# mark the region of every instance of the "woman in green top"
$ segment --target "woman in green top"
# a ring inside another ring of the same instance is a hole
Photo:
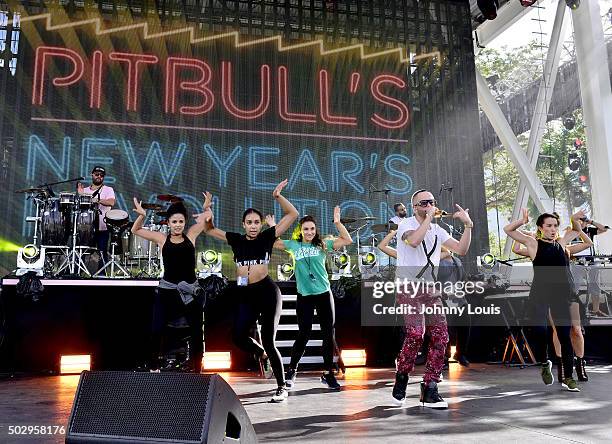
[[[292,348],[291,359],[286,375],[286,386],[291,389],[295,382],[298,363],[304,352],[311,333],[314,312],[316,308],[323,337],[323,344],[322,348],[325,368],[326,372],[321,377],[321,382],[334,390],[339,390],[340,386],[333,374],[334,324],[335,312],[333,296],[330,290],[330,284],[325,266],[327,252],[333,249],[338,249],[351,244],[352,239],[346,228],[340,221],[340,207],[336,206],[334,210],[334,223],[339,233],[339,237],[334,240],[323,241],[318,231],[315,219],[311,216],[306,216],[301,219],[298,226],[294,232],[293,239],[284,241],[279,239],[274,244],[274,248],[288,251],[293,257],[295,262],[294,273],[298,290],[296,310],[299,330],[298,336]]]

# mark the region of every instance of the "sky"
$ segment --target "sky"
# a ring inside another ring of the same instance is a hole
[[[514,48],[525,45],[534,39],[540,40],[540,35],[534,33],[541,32],[547,33],[543,37],[544,44],[547,45],[549,40],[554,20],[556,10],[557,0],[544,0],[538,4],[544,8],[533,8],[520,20],[494,40],[488,46],[492,48],[501,49],[504,45],[508,48]],[[612,0],[599,0],[601,15],[607,13],[612,7]],[[546,22],[541,22],[534,20],[538,18]],[[571,29],[570,29],[566,38],[570,37]],[[584,2],[598,0],[581,0]],[[612,32],[608,29],[608,33]]]

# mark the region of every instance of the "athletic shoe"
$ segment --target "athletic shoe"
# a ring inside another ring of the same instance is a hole
[[[435,381],[431,381],[427,386],[423,381],[421,384],[421,390],[420,401],[423,405],[425,407],[436,409],[447,409],[448,405],[438,393],[437,384]]]
[[[288,392],[284,386],[279,386],[276,390],[271,400],[271,402],[276,403],[282,402],[288,399]]]
[[[393,401],[396,405],[400,406],[404,403],[406,396],[406,389],[408,382],[409,378],[408,374],[397,372],[396,371],[395,382],[392,393]]]
[[[584,358],[575,357],[575,367],[577,375],[578,380],[584,382],[588,381],[588,376],[586,372],[586,362]]]
[[[295,386],[295,382],[297,373],[296,369],[290,368],[289,368],[286,373],[285,380],[285,385],[288,390],[290,390]]]
[[[562,387],[566,389],[568,391],[576,392],[580,392],[580,390],[576,382],[573,378],[569,377],[570,378],[565,378],[562,383]]]
[[[541,375],[542,379],[546,386],[547,385],[552,385],[554,382],[554,377],[551,370],[552,370],[552,363],[549,359],[544,363],[542,363],[541,368]]]
[[[466,355],[458,355],[456,352],[455,355],[453,357],[461,366],[465,367],[469,367],[470,364],[468,359],[464,356]]]
[[[321,377],[321,382],[322,384],[327,386],[330,390],[335,390],[337,391],[341,389],[341,386],[337,381],[333,373],[334,372],[325,372]]]

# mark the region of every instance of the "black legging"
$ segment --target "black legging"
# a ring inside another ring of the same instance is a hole
[[[164,333],[168,322],[175,320],[184,315],[189,325],[190,360],[196,372],[200,372],[203,352],[203,337],[202,330],[203,318],[202,305],[200,300],[195,299],[190,303],[185,305],[177,290],[163,289],[158,288],[155,295],[152,331],[153,337],[151,343],[152,366],[156,367],[158,363],[158,357],[162,352]]]
[[[291,356],[290,367],[296,370],[300,359],[304,353],[306,346],[311,334],[315,308],[318,315],[323,338],[322,351],[325,369],[331,372],[333,363],[334,332],[335,316],[335,310],[333,296],[330,290],[320,294],[303,296],[298,293],[296,307],[296,311],[299,329],[298,336],[293,346]]]
[[[267,276],[260,281],[244,287],[238,285],[237,292],[239,306],[236,314],[233,332],[233,340],[236,345],[246,352],[252,353],[259,357],[265,352],[267,354],[278,385],[281,386],[285,384],[283,366],[280,353],[274,344],[282,307],[282,299],[280,290],[271,277]],[[261,328],[261,345],[255,339],[249,336],[250,330],[259,317]]]
[[[548,358],[547,348],[548,342],[547,328],[548,326],[548,315],[549,307],[553,322],[556,328],[559,341],[561,345],[561,349],[564,374],[567,377],[571,377],[573,373],[573,350],[570,337],[571,321],[570,322],[569,303],[562,297],[549,296],[541,297],[532,294],[529,304],[530,317],[533,323],[532,332],[531,343],[536,360],[542,363],[546,362]]]

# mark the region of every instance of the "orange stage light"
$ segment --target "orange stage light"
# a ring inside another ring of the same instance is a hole
[[[205,352],[203,356],[202,365],[203,369],[208,370],[225,370],[231,368],[231,353],[228,351],[224,351],[220,352]]]
[[[79,374],[85,370],[90,370],[91,366],[91,355],[61,355],[60,360],[60,374]]]
[[[366,362],[366,353],[365,349],[346,349],[341,351],[341,356],[344,363],[346,367],[365,366]]]

